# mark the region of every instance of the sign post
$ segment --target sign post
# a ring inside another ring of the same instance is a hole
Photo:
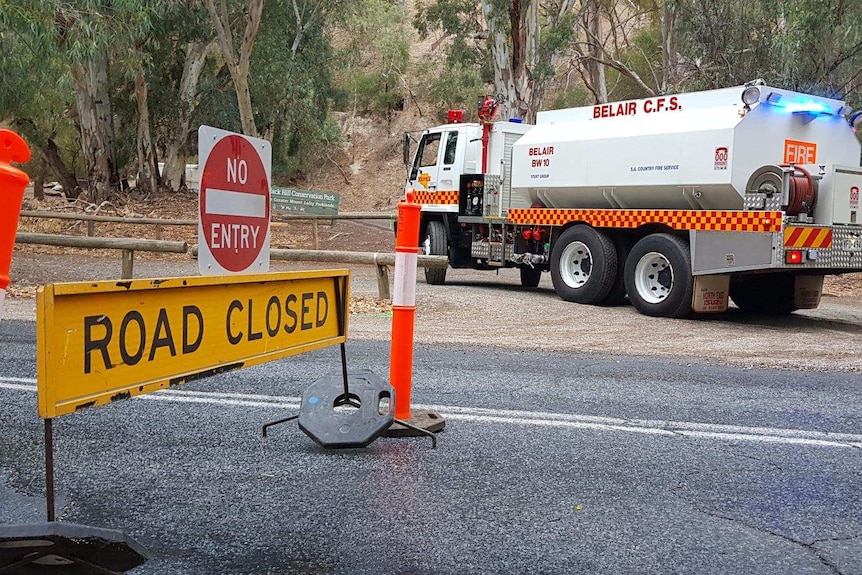
[[[201,168],[199,204],[199,270],[202,275],[224,275],[246,273],[263,273],[269,271],[270,223],[271,145],[268,141],[233,133],[202,125],[199,129],[199,164]]]

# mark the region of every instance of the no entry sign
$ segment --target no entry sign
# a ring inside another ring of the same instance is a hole
[[[271,144],[265,140],[245,136],[202,125],[199,129],[199,164],[201,168],[199,204],[199,270],[202,275],[216,275],[266,272],[269,268],[270,220]]]

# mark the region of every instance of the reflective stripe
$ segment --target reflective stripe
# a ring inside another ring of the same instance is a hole
[[[396,306],[415,307],[415,298],[417,271],[418,253],[412,253],[396,252],[395,256],[394,291],[392,303]]]
[[[813,227],[788,226],[784,231],[784,246],[788,248],[831,248],[833,241],[833,234],[831,228]]]
[[[413,191],[413,202],[420,204],[453,205],[457,205],[459,202],[459,192],[456,190],[442,190],[438,191]]]
[[[679,230],[730,231],[755,232],[781,232],[782,212],[772,211],[718,211],[696,210],[649,210],[528,208],[526,209],[509,209],[508,214],[508,222],[512,224],[525,225],[562,225],[572,222],[583,222],[596,227],[621,228],[636,228],[646,224],[657,223]]]

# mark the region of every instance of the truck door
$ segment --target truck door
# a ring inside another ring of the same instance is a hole
[[[441,154],[442,160],[438,175],[438,190],[445,190],[450,191],[459,189],[460,182],[461,166],[463,165],[464,147],[462,143],[459,147],[459,131],[456,129],[445,131],[442,139]]]
[[[457,190],[461,171],[460,166],[464,154],[463,143],[459,149],[458,142],[458,129],[436,132],[427,132],[419,143],[407,183],[407,187],[415,190],[427,192],[435,192],[439,190]]]

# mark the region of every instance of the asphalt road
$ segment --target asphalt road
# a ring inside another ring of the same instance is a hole
[[[413,406],[431,406],[448,420],[435,451],[427,439],[380,439],[363,450],[325,451],[289,423],[272,429],[268,438],[261,438],[260,425],[296,412],[301,391],[320,376],[339,370],[338,348],[322,350],[61,418],[55,422],[57,485],[61,520],[126,530],[150,551],[152,559],[135,574],[378,574],[419,575],[492,573],[861,574],[862,566],[862,375],[743,369],[656,358],[516,350],[475,345],[417,345]],[[0,323],[0,525],[43,520],[42,425],[36,414],[34,323],[7,319]],[[388,344],[352,338],[347,347],[350,367],[388,373]]]

